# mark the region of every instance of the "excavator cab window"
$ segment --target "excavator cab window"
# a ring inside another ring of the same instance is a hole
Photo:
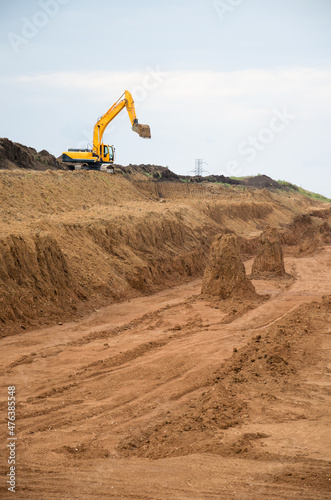
[[[101,153],[102,161],[107,162],[109,162],[109,149],[107,145],[102,145],[101,148]]]

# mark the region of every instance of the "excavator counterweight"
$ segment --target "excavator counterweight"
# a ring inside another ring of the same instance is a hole
[[[100,117],[94,127],[93,138],[93,148],[81,150],[79,149],[70,149],[62,154],[62,162],[69,162],[75,164],[74,169],[88,169],[108,171],[109,166],[113,172],[114,154],[115,150],[113,146],[106,145],[102,142],[104,131],[111,121],[126,107],[131,123],[132,129],[136,133],[143,138],[152,138],[149,125],[139,124],[136,116],[133,98],[129,91],[125,91],[124,93],[103,116]]]

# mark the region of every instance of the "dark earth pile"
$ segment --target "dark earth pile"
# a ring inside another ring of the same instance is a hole
[[[6,138],[0,138],[0,169],[5,169],[12,170],[16,169],[37,170],[41,171],[48,170],[68,170],[65,166],[52,155],[45,150],[37,152],[35,149],[13,142]]]

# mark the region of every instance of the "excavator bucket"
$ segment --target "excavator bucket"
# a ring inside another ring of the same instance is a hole
[[[151,138],[151,134],[150,127],[147,125],[139,124],[137,123],[133,125],[132,130],[137,133],[138,133],[140,137],[147,138]]]

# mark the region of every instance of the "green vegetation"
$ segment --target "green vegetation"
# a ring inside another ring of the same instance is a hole
[[[279,180],[277,181],[281,186],[285,187],[294,192],[297,192],[306,196],[313,199],[324,202],[331,202],[331,199],[328,198],[321,195],[317,193],[311,192],[295,185],[283,180]]]
[[[320,194],[308,191],[302,188],[298,188],[299,192],[304,195],[316,200],[326,202],[331,202],[331,199],[328,198],[321,195]]]

